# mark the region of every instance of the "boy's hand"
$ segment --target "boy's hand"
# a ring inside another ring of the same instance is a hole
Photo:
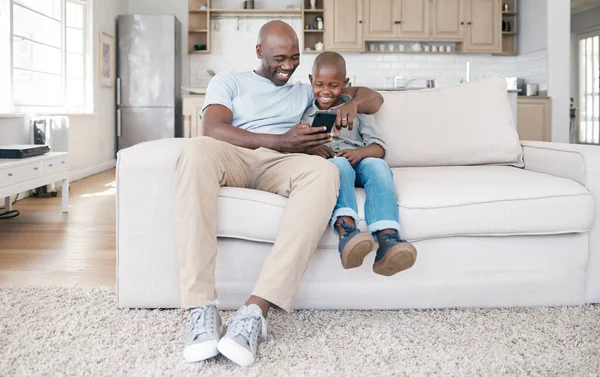
[[[362,149],[345,149],[337,153],[337,156],[346,158],[352,166],[364,159],[365,157],[361,150]]]
[[[326,159],[330,158],[335,157],[335,154],[328,145],[321,145],[311,148],[306,151],[307,154],[320,156]]]

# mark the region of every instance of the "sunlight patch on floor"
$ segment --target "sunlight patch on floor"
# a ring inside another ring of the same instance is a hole
[[[109,188],[107,190],[94,193],[89,193],[81,195],[81,198],[87,198],[103,196],[114,196],[116,193],[116,186],[114,182],[106,185],[104,186]]]

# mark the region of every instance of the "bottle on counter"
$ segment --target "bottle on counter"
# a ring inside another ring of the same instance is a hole
[[[323,22],[323,18],[321,16],[317,16],[315,19],[317,23],[317,29],[319,30],[323,30],[324,26]]]

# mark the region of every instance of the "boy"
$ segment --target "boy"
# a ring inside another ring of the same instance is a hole
[[[392,171],[383,159],[386,145],[374,126],[374,121],[372,115],[358,114],[354,121],[352,130],[342,129],[339,137],[335,137],[332,142],[308,150],[307,153],[326,158],[338,167],[340,174],[340,189],[338,198],[331,220],[331,226],[339,236],[339,250],[343,267],[348,269],[360,266],[366,256],[374,247],[374,236],[378,241],[379,245],[372,271],[381,275],[390,276],[409,268],[416,262],[416,250],[413,245],[400,238],[399,217],[396,194]],[[304,114],[302,122],[311,123],[317,111],[325,111],[351,100],[348,96],[342,95],[342,89],[347,83],[345,60],[340,54],[333,52],[325,52],[316,57],[309,79],[311,83],[315,99],[313,106],[308,108]],[[358,214],[355,186],[364,187],[366,192],[365,215],[370,234],[357,230]]]

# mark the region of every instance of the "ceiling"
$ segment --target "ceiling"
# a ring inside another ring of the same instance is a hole
[[[571,5],[572,13],[577,13],[596,7],[600,6],[600,0],[571,0]]]

